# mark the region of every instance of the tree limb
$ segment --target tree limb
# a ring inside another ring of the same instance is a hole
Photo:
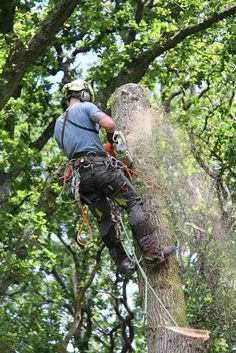
[[[56,268],[52,269],[50,273],[52,274],[58,283],[61,287],[64,292],[67,293],[68,296],[71,296],[71,294],[66,285],[65,282],[56,269],[54,269]],[[49,271],[44,270],[47,272]]]
[[[8,1],[4,1],[0,3],[0,33],[6,34],[12,32],[13,30],[13,26],[15,13],[16,5],[16,0],[10,0]]]
[[[54,117],[53,119],[45,129],[42,133],[38,139],[33,142],[30,143],[29,148],[33,148],[39,151],[42,150],[42,149],[51,137],[52,137],[54,129],[55,122],[57,117]]]
[[[219,200],[221,207],[222,214],[225,221],[230,223],[231,222],[232,202],[231,195],[229,190],[227,186],[222,179],[217,173],[212,166],[208,165],[201,157],[199,152],[197,150],[195,143],[194,137],[192,132],[190,130],[189,134],[190,138],[191,150],[195,158],[198,163],[211,178],[215,181],[218,192]]]
[[[195,34],[207,29],[214,24],[215,24],[228,17],[236,14],[236,5],[225,9],[221,12],[212,14],[212,15],[206,18],[202,21],[195,24],[190,25],[181,29],[179,32],[175,33],[172,37],[168,38],[164,38],[160,40],[160,44],[154,47],[155,48],[151,48],[146,52],[141,54],[138,60],[142,60],[146,61],[146,64],[150,64],[157,56],[159,56],[168,50],[174,48],[178,44],[191,35]]]
[[[54,8],[50,11],[48,15],[42,23],[35,34],[26,45],[20,44],[11,53],[7,59],[6,63],[0,78],[1,85],[0,88],[0,109],[2,109],[10,98],[18,88],[23,77],[30,65],[34,64],[39,57],[53,40],[56,34],[65,21],[69,18],[75,8],[83,0],[60,0]]]
[[[171,93],[167,99],[165,100],[163,104],[164,106],[165,111],[169,113],[171,109],[171,103],[174,98],[179,95],[183,93],[183,91],[180,87],[180,89],[177,89]]]
[[[100,265],[101,255],[103,248],[104,250],[104,245],[101,245],[97,252],[96,257],[96,262],[92,271],[87,280],[82,288],[77,289],[77,292],[75,296],[75,309],[74,320],[69,329],[64,339],[64,341],[58,352],[61,353],[65,353],[68,344],[78,328],[79,325],[81,320],[81,305],[85,295],[86,291],[91,285]]]
[[[150,64],[158,57],[170,49],[175,48],[178,44],[182,42],[188,37],[195,34],[207,29],[213,25],[228,17],[232,16],[236,14],[236,5],[234,6],[225,8],[222,12],[214,13],[210,16],[199,22],[185,27],[180,30],[174,34],[170,38],[168,33],[153,46],[147,50],[135,56],[120,72],[115,79],[113,78],[107,83],[107,87],[97,96],[97,98],[101,106],[105,106],[108,97],[114,92],[118,85],[120,86],[129,82],[138,83],[145,74]]]

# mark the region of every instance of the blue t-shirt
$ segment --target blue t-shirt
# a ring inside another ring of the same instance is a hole
[[[66,121],[65,125],[63,143],[64,147],[64,151],[68,159],[72,159],[75,153],[79,153],[89,151],[99,151],[104,152],[104,149],[100,139],[98,133],[92,131],[88,131],[75,126],[68,121]],[[82,103],[75,104],[70,108],[68,110],[68,119],[74,123],[87,128],[99,131],[99,119],[94,114],[100,111],[98,107],[92,103],[88,102],[80,102]],[[61,115],[56,121],[54,132],[57,143],[63,151],[62,142],[62,131],[64,119],[64,115]]]

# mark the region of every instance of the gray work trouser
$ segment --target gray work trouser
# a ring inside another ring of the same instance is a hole
[[[119,242],[116,235],[115,225],[115,221],[113,220],[111,207],[108,198],[114,200],[121,207],[127,211],[129,224],[132,230],[133,235],[139,245],[141,250],[144,251],[157,246],[156,237],[154,236],[152,227],[147,214],[144,212],[142,200],[122,171],[114,164],[110,158],[104,157],[98,162],[92,162],[79,168],[80,178],[80,193],[82,201],[87,204],[90,210],[97,220],[100,234],[105,245],[110,249],[116,247]]]

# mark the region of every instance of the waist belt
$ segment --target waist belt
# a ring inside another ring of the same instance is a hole
[[[107,155],[107,153],[106,152],[98,151],[85,151],[83,152],[79,152],[74,154],[72,158],[72,159],[76,159],[82,157],[100,156],[106,157]]]
[[[91,151],[84,154],[75,154],[73,158],[74,160],[75,165],[79,166],[83,166],[99,162],[101,162],[103,163],[108,157],[106,153]]]

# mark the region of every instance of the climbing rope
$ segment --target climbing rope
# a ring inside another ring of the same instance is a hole
[[[73,166],[72,165],[72,161],[69,161],[67,165],[66,166],[63,176],[59,177],[59,180],[63,180],[63,187],[58,197],[59,200],[64,203],[79,202],[82,215],[83,219],[76,236],[76,242],[81,246],[86,246],[90,245],[93,241],[93,236],[92,229],[89,223],[88,218],[88,208],[86,211],[84,206],[81,201],[79,193],[80,176],[78,171],[74,170]],[[74,200],[72,201],[67,202],[63,200],[62,195],[65,194],[65,190],[68,186],[69,184],[70,191],[73,195]],[[84,229],[86,225],[88,230],[89,236],[89,240],[85,241],[82,240],[82,233]],[[73,192],[70,190],[73,189]]]
[[[132,176],[134,175],[141,179],[143,179],[146,183],[155,188],[163,191],[164,190],[161,186],[156,183],[139,172],[136,171],[130,168],[124,163],[118,160],[114,157],[111,158],[115,158],[117,162],[116,162],[119,167],[124,171],[122,172],[126,172],[130,181],[132,181]]]
[[[141,260],[138,259],[132,245],[132,243],[127,231],[120,213],[117,216],[123,232],[129,248],[132,252],[132,256],[130,256],[129,251],[124,240],[122,240],[122,243],[128,258],[137,266],[143,278],[145,286],[144,287],[144,320],[145,322],[148,315],[148,309],[147,311],[148,303],[148,287],[158,302],[175,326],[178,326],[172,315],[170,313],[166,308],[160,297],[157,294],[153,288],[148,280],[147,276],[145,272],[140,264]]]
[[[88,215],[88,209],[85,211],[84,207],[81,201],[79,201],[83,218],[82,224],[81,225],[78,231],[76,238],[77,243],[81,246],[87,246],[93,242],[93,235],[92,230],[87,217]],[[82,232],[85,226],[86,224],[88,229],[89,235],[89,240],[84,242],[81,239]]]
[[[163,188],[161,186],[154,182],[150,179],[149,179],[140,173],[136,171],[131,171],[133,170],[127,167],[129,172],[130,172],[131,176],[132,174],[144,180],[145,181],[151,186],[157,189],[163,190]]]

